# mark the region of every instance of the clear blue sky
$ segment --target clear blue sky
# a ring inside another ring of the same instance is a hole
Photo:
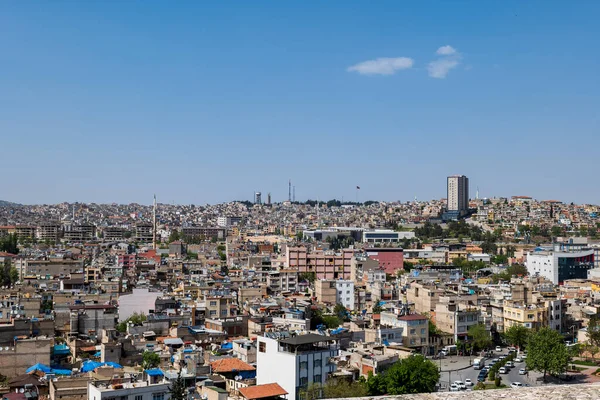
[[[0,198],[29,204],[68,201],[150,203],[154,192],[160,201],[200,204],[251,198],[254,191],[271,192],[274,201],[286,200],[288,178],[294,181],[297,199],[354,199],[356,185],[361,186],[360,199],[407,200],[445,197],[445,176],[462,173],[470,177],[472,195],[479,186],[481,196],[529,195],[542,199],[597,203],[600,197],[598,147],[600,143],[600,106],[599,1],[543,1],[349,1],[242,1],[234,2],[86,1],[0,2],[0,165],[4,178]]]

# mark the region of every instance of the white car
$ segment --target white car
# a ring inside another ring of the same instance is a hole
[[[510,368],[514,368],[514,363],[512,361],[508,361],[505,363],[505,367]]]
[[[502,348],[499,346],[498,345],[495,349],[496,352],[502,352]]]
[[[511,388],[519,388],[523,387],[523,384],[519,382],[514,382],[512,383],[511,384]]]
[[[457,385],[453,383],[453,384],[450,385],[450,391],[455,392],[460,391],[460,389]]]
[[[470,381],[472,380],[468,378],[466,379],[465,380],[465,385],[468,386],[472,386],[474,385],[472,381]]]
[[[525,368],[521,368],[519,371],[519,375],[525,375],[527,374],[527,370]]]
[[[520,357],[516,357],[514,360],[514,362],[518,362],[519,363],[523,361],[524,360]]]
[[[506,374],[508,373],[508,369],[504,367],[500,367],[500,369],[498,371],[499,374]]]
[[[466,384],[461,381],[455,381],[454,384],[455,385],[461,390],[465,390],[466,388]]]

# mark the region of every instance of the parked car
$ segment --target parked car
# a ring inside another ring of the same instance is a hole
[[[508,369],[505,367],[501,367],[498,371],[499,374],[506,374],[508,373]]]
[[[514,368],[514,363],[512,361],[508,361],[505,363],[505,367],[512,368]]]
[[[495,350],[497,353],[502,352],[502,348],[500,346],[496,346]]]
[[[524,360],[520,357],[516,357],[514,360],[514,362],[519,362],[519,363],[523,361]]]
[[[460,381],[455,381],[454,384],[458,386],[460,390],[465,390],[466,388],[466,386],[464,382]]]
[[[460,391],[460,389],[457,385],[453,383],[453,384],[450,385],[450,391],[455,392]]]
[[[519,388],[523,387],[523,384],[519,382],[514,382],[512,383],[511,384],[511,388]]]
[[[472,386],[475,384],[471,381],[472,380],[468,378],[466,379],[465,380],[465,386]]]
[[[519,371],[519,375],[525,375],[527,374],[527,370],[525,368],[521,368]]]

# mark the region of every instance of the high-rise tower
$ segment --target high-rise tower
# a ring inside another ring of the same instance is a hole
[[[465,215],[468,211],[469,199],[469,181],[467,177],[463,175],[454,175],[447,178],[447,211],[454,214],[458,217]]]

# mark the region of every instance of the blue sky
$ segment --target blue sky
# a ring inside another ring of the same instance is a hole
[[[450,174],[469,175],[473,196],[478,186],[482,196],[530,195],[542,199],[598,203],[600,188],[597,183],[600,112],[600,56],[598,52],[600,1],[547,1],[423,1],[407,2],[325,1],[180,2],[112,1],[0,2],[0,168],[5,172],[0,199],[26,203],[51,203],[65,201],[150,203],[155,192],[160,201],[201,204],[251,198],[254,191],[271,192],[274,201],[286,200],[288,178],[294,180],[297,200],[341,198],[354,200],[356,184],[361,186],[360,199],[407,200],[445,197],[445,177]]]

